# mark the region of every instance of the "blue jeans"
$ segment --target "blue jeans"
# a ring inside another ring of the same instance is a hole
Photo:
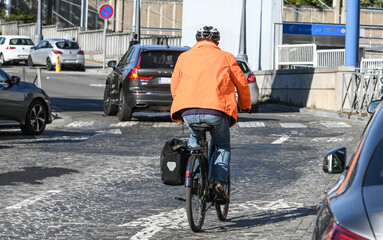
[[[189,141],[189,146],[194,147],[198,146],[201,139],[201,132],[192,130],[190,127],[190,124],[195,123],[207,123],[214,126],[213,130],[210,132],[211,136],[211,140],[209,154],[209,179],[213,173],[213,182],[218,181],[222,184],[226,184],[228,175],[228,170],[230,162],[231,151],[230,146],[230,135],[229,122],[225,117],[221,117],[207,114],[195,114],[184,116],[183,118],[191,133]],[[214,163],[214,168],[211,167]]]

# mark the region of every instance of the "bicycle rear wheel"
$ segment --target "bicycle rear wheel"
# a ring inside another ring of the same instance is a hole
[[[218,219],[221,221],[225,221],[227,217],[229,209],[229,202],[228,202],[224,204],[215,203],[215,207]],[[228,171],[228,180],[226,185],[225,186],[225,190],[229,197],[230,197],[230,168]]]
[[[206,180],[201,171],[201,165],[198,163],[200,162],[197,156],[192,155],[189,159],[188,166],[191,166],[194,170],[191,175],[192,182],[190,187],[186,187],[186,206],[187,216],[190,228],[194,232],[199,232],[202,228],[205,217],[206,207],[206,203],[203,197],[203,191],[204,187],[207,183]]]

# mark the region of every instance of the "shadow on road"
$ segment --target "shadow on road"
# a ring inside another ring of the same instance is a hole
[[[76,170],[63,168],[58,168],[30,167],[26,167],[21,171],[10,172],[6,173],[0,174],[0,185],[15,185],[15,183],[41,184],[42,184],[41,180],[42,180],[49,177],[58,177],[62,175],[73,173],[80,173]]]
[[[61,112],[70,111],[103,111],[103,102],[102,100],[92,99],[88,99],[68,98],[51,98],[53,108],[59,108]]]

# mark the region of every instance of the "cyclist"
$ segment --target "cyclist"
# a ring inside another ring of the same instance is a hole
[[[173,102],[171,108],[171,117],[173,121],[180,122],[184,121],[190,130],[189,146],[193,147],[197,147],[201,138],[201,133],[190,128],[190,124],[197,123],[208,123],[214,127],[211,133],[211,149],[215,150],[214,154],[210,151],[209,161],[214,161],[213,174],[214,191],[228,202],[229,198],[224,189],[224,185],[227,181],[231,153],[230,144],[230,128],[237,122],[238,111],[235,88],[237,89],[238,97],[238,104],[241,109],[250,110],[251,106],[250,97],[250,92],[247,80],[244,74],[238,65],[234,56],[230,53],[221,50],[218,46],[220,38],[220,34],[218,30],[211,26],[206,26],[199,29],[196,34],[197,43],[188,51],[180,55],[176,64],[171,81],[171,91],[173,98]]]

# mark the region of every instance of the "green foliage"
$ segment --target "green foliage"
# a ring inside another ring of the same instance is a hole
[[[29,11],[28,9],[24,9],[16,8],[12,7],[11,12],[11,13],[7,18],[6,15],[6,9],[4,4],[0,4],[0,19],[3,19],[7,22],[16,21],[22,21],[25,23],[31,23],[36,22],[36,16],[33,15],[28,13]]]
[[[361,6],[364,7],[374,7],[383,8],[383,0],[361,0]]]
[[[324,6],[320,1],[316,0],[284,0],[285,4],[301,5],[305,5],[314,6],[322,7]],[[322,2],[326,4],[326,5],[331,7],[332,5],[332,0],[322,0]]]

